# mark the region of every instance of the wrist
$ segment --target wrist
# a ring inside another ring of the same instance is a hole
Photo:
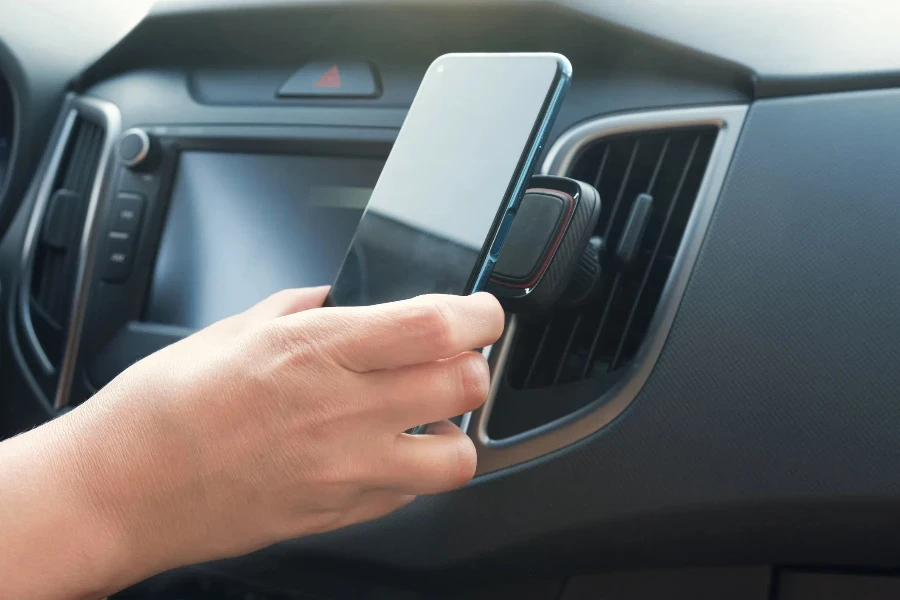
[[[90,427],[90,420],[76,413],[71,413],[47,425],[46,435],[51,441],[37,445],[40,450],[52,447],[48,477],[51,494],[55,491],[58,498],[60,519],[66,519],[65,528],[73,538],[74,548],[85,583],[85,593],[95,597],[101,597],[121,589],[140,577],[135,571],[140,562],[135,532],[118,501],[120,482],[106,453],[108,440],[97,439],[105,434]]]
[[[0,534],[0,580],[10,597],[47,598],[96,598],[101,597],[128,583],[130,552],[127,535],[114,518],[93,502],[82,480],[87,476],[80,463],[84,447],[91,442],[63,418],[3,442],[0,447],[0,521],[4,524]]]
[[[103,577],[111,583],[114,591],[160,572],[197,560],[191,550],[191,544],[201,534],[195,530],[196,518],[186,518],[180,509],[190,493],[198,493],[192,475],[198,466],[191,459],[189,436],[183,431],[180,420],[165,405],[141,394],[140,387],[125,378],[118,378],[87,402],[54,423],[66,461],[65,475],[74,491],[72,500],[96,530],[96,552],[104,566]]]

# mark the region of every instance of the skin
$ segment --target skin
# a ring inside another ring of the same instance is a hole
[[[485,401],[489,385],[488,365],[480,353],[469,350],[493,344],[502,332],[505,317],[497,301],[487,293],[470,296],[425,296],[402,302],[362,308],[321,308],[327,288],[282,291],[241,314],[222,321],[133,365],[84,405],[51,422],[0,444],[0,580],[4,598],[100,598],[158,572],[179,566],[243,554],[285,539],[320,533],[382,516],[411,502],[417,495],[439,493],[465,485],[475,473],[476,453],[470,439],[446,419],[475,409]],[[412,436],[402,432],[420,423],[435,423],[426,435]]]

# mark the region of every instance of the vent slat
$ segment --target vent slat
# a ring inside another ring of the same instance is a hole
[[[532,360],[525,378],[525,386],[527,387],[531,382],[534,376],[542,354],[553,325],[553,316],[551,316],[550,320],[547,322],[537,346]]]
[[[81,193],[85,191],[87,179],[87,171],[91,168],[92,158],[91,153],[93,152],[94,144],[95,129],[84,123],[82,126],[85,131],[82,136],[85,141],[80,153],[76,155],[79,160],[78,168],[75,174],[74,190]]]
[[[51,274],[50,269],[45,268],[40,271],[40,279],[38,283],[38,293],[35,298],[39,305],[43,307],[48,306],[48,301],[49,297],[46,290],[48,290],[51,280]],[[49,261],[49,256],[45,260],[45,261]]]
[[[62,280],[65,276],[64,263],[64,256],[55,253],[51,255],[48,269],[51,273],[50,278],[50,289],[48,293],[49,312],[60,325],[64,325],[63,321],[62,300],[61,296],[62,286]]]
[[[79,141],[83,141],[81,148],[77,151],[73,153],[73,163],[77,164],[73,175],[72,190],[81,193],[85,190],[86,172],[89,167],[91,159],[90,154],[93,144],[93,137],[94,133],[93,129],[86,126],[86,124],[82,124],[82,131],[84,132],[80,137]]]
[[[583,314],[578,314],[573,324],[560,357],[552,382],[553,385],[558,384],[569,359],[569,355],[572,345],[577,334],[583,318]]]
[[[599,323],[592,339],[588,354],[587,360],[581,374],[581,378],[586,378],[592,369],[598,347],[613,304],[613,299],[619,290],[619,285],[621,280],[621,276],[618,272],[614,278],[607,301],[606,302]]]
[[[82,206],[86,207],[88,198],[93,185],[93,182],[98,169],[101,156],[103,133],[99,127],[93,127],[92,143],[90,148],[88,168],[84,171],[84,180],[82,183]]]
[[[77,191],[78,185],[78,177],[83,169],[84,153],[84,148],[86,144],[85,128],[84,122],[79,120],[73,129],[74,143],[70,151],[69,159],[62,185],[63,189],[69,189],[73,191]]]
[[[699,134],[693,143],[668,207],[659,235],[651,253],[633,304],[610,366],[610,370],[614,370],[620,366],[624,347],[649,279],[655,260],[663,241],[665,234],[673,213],[681,194],[683,186],[694,160],[700,140]]]
[[[593,181],[593,185],[595,188],[599,188],[608,160],[610,152],[610,145],[608,144],[604,147],[604,151],[597,170],[596,175]]]
[[[593,183],[600,192],[603,206],[594,234],[604,238],[609,249],[617,247],[638,196],[645,193],[654,197],[642,234],[629,261],[616,261],[612,255],[606,257],[597,301],[576,310],[556,311],[540,319],[520,323],[507,374],[512,389],[528,389],[559,385],[587,379],[611,386],[617,380],[609,375],[626,367],[639,351],[669,275],[718,133],[715,125],[621,134],[601,139],[583,148],[567,176]]]
[[[647,186],[646,193],[652,196],[657,179],[666,156],[671,138],[667,136],[664,142],[658,158],[652,175],[650,181]]]
[[[78,138],[79,146],[73,152],[72,157],[73,171],[71,179],[71,190],[79,193],[83,191],[84,187],[84,174],[88,166],[90,148],[92,144],[93,130],[82,122],[81,129],[81,133]]]
[[[623,176],[609,217],[603,235],[603,239],[609,239],[611,230],[614,224],[626,190],[631,172],[640,147],[640,138],[635,141]]]

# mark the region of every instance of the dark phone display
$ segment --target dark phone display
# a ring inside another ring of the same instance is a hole
[[[340,306],[360,306],[400,300],[427,293],[462,294],[470,292],[472,276],[481,264],[501,209],[505,209],[513,183],[559,79],[560,63],[555,55],[496,55],[449,55],[436,60],[428,70],[361,219],[349,251],[331,291],[330,303]]]

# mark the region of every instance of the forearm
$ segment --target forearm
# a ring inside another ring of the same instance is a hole
[[[74,598],[101,598],[121,585],[128,576],[125,549],[122,542],[122,533],[93,502],[81,475],[85,470],[79,463],[90,439],[79,440],[72,422],[62,419],[0,443],[0,579],[0,596],[10,598],[49,599]]]
[[[242,314],[219,322],[136,363],[86,403],[61,418],[0,445],[0,598],[97,599],[153,574],[179,566],[247,553],[273,543],[377,518],[408,504],[417,494],[433,494],[465,485],[476,471],[475,447],[461,430],[443,419],[475,410],[484,402],[491,382],[485,357],[469,350],[494,344],[502,332],[505,315],[496,300],[487,295],[426,297],[369,308],[298,313],[323,305],[325,289],[279,293]],[[402,433],[420,423],[438,423],[426,436]]]

